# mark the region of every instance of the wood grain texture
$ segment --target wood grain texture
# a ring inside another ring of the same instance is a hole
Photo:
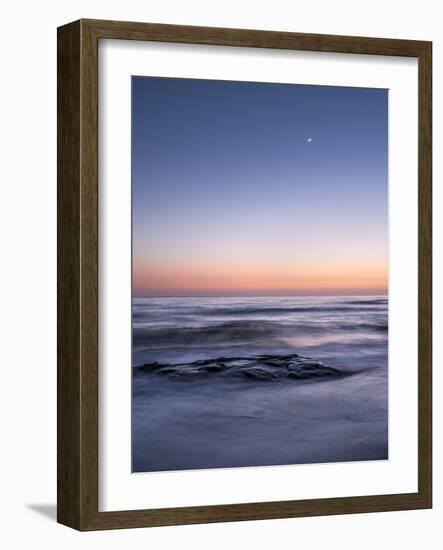
[[[432,44],[427,44],[419,58],[419,129],[418,190],[419,250],[418,249],[419,266],[418,313],[419,317],[418,358],[419,374],[418,378],[419,404],[418,426],[419,430],[419,491],[428,501],[430,508],[432,504]]]
[[[57,229],[58,233],[57,246],[58,261],[57,280],[57,326],[58,334],[57,357],[58,361],[57,370],[57,440],[57,513],[59,522],[74,526],[79,525],[79,512],[81,504],[80,483],[80,431],[79,427],[81,402],[79,391],[80,387],[80,275],[79,271],[80,253],[80,43],[80,23],[76,22],[58,31],[58,85],[57,124],[58,135],[57,168],[58,187],[57,208]]]
[[[432,506],[432,388],[431,356],[432,348],[431,209],[432,203],[431,180],[432,117],[431,96],[431,42],[415,41],[212,28],[106,21],[82,20],[58,28],[58,522],[80,530],[107,529],[231,521],[428,508]],[[419,319],[419,473],[418,493],[340,498],[112,512],[98,512],[98,211],[98,41],[102,38],[330,52],[418,57],[419,61]]]
[[[371,54],[418,57],[427,43],[421,41],[328,35],[221,28],[185,26],[113,21],[87,20],[81,20],[96,37],[132,40],[153,41],[247,47],[297,50],[327,52]]]

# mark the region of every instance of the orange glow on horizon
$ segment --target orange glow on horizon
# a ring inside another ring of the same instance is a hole
[[[161,295],[182,294],[207,295],[212,293],[235,294],[243,293],[250,294],[256,292],[262,294],[268,292],[272,294],[281,293],[301,293],[305,294],[310,291],[317,293],[330,293],[334,291],[342,293],[348,290],[355,292],[359,290],[363,292],[372,291],[379,293],[386,293],[388,280],[386,266],[362,266],[350,265],[332,266],[328,265],[323,270],[317,266],[294,268],[288,270],[248,267],[241,269],[222,269],[218,266],[201,270],[183,268],[174,272],[161,269],[151,269],[135,268],[133,276],[133,287],[136,294],[150,294]]]

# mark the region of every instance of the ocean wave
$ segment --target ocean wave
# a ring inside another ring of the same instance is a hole
[[[292,306],[280,306],[265,307],[261,306],[235,307],[216,307],[206,311],[204,310],[200,312],[206,315],[242,315],[295,313],[314,312],[324,313],[322,312],[330,313],[353,312],[358,313],[362,310],[355,305],[362,305],[360,302],[352,302],[350,306],[346,305],[329,305]],[[374,308],[365,307],[364,312],[372,311],[376,312],[380,311],[380,307]],[[379,305],[367,302],[362,304],[364,305]]]
[[[280,306],[264,307],[261,305],[256,307],[252,306],[212,307],[205,307],[205,306],[186,309],[186,315],[201,315],[209,317],[214,316],[232,316],[263,315],[273,315],[297,313],[333,313],[352,312],[359,313],[361,309],[354,306],[359,305],[379,305],[374,302],[349,302],[353,305],[331,306]],[[143,318],[146,314],[146,311],[137,311],[134,307],[133,314],[133,319]],[[380,307],[370,308],[365,306],[364,312],[380,312]],[[151,310],[150,314],[154,313]]]
[[[175,325],[167,328],[146,327],[134,328],[134,337],[135,343],[143,343],[161,345],[177,343],[192,344],[195,340],[201,344],[209,342],[213,343],[224,342],[248,341],[253,342],[258,339],[274,334],[278,334],[282,329],[282,325],[271,321],[234,321],[232,322],[210,325],[201,325],[180,327]]]
[[[351,304],[358,305],[387,305],[388,303],[388,299],[386,298],[374,298],[372,299],[351,300],[350,300],[345,303]]]
[[[386,321],[374,322],[332,321],[328,323],[303,322],[297,323],[285,323],[268,320],[239,320],[214,324],[199,324],[187,326],[172,325],[168,326],[144,325],[134,325],[133,330],[134,345],[162,346],[178,344],[191,345],[198,342],[201,346],[207,344],[246,342],[253,343],[268,339],[308,334],[348,333],[352,334],[372,332],[382,334],[387,333],[388,327]]]

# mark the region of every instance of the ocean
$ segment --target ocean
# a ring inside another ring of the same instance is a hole
[[[386,296],[331,297],[133,298],[132,455],[134,472],[140,472],[374,460],[388,459],[388,301]]]

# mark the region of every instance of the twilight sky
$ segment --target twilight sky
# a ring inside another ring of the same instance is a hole
[[[344,294],[383,294],[387,291],[388,212],[387,152],[388,90],[373,89],[140,77],[133,77],[133,291],[136,296],[285,295]]]

